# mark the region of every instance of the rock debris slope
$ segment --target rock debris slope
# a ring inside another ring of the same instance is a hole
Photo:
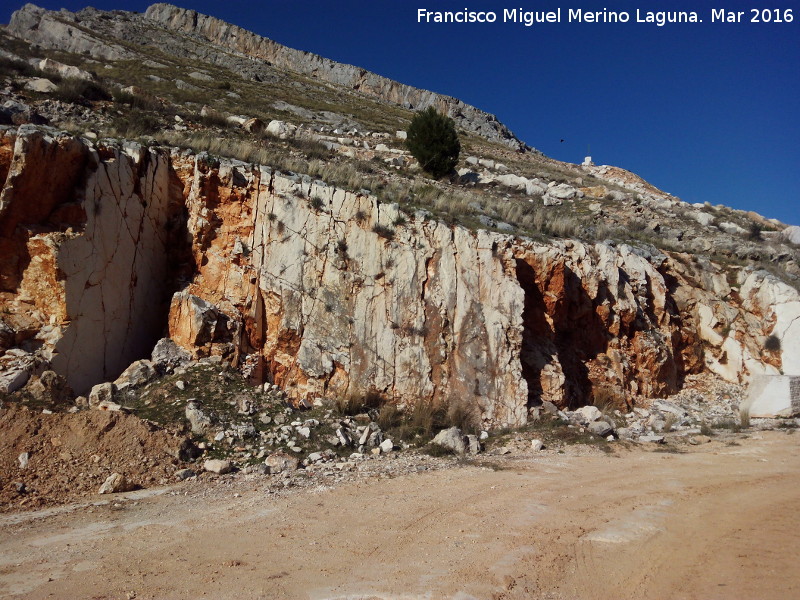
[[[485,427],[525,424],[530,406],[544,400],[573,408],[609,392],[630,399],[675,393],[689,374],[710,370],[733,382],[752,374],[799,373],[796,343],[800,329],[800,294],[773,276],[749,267],[726,271],[713,263],[622,244],[554,240],[548,243],[441,223],[422,211],[403,216],[396,206],[299,175],[183,151],[145,148],[135,143],[91,142],[39,127],[6,128],[0,141],[0,170],[5,180],[0,203],[3,346],[2,367],[5,387],[22,386],[30,375],[52,367],[80,394],[96,383],[112,379],[132,361],[146,355],[164,331],[196,357],[221,355],[258,381],[276,382],[295,400],[369,393],[409,404],[430,399],[479,407]]]
[[[28,3],[13,15],[8,27],[10,33],[43,47],[90,55],[94,58],[109,60],[136,59],[136,54],[124,45],[108,39],[108,35],[123,39],[147,40],[171,52],[225,67],[254,78],[270,76],[268,66],[299,73],[411,109],[420,110],[432,106],[448,114],[464,129],[516,149],[527,148],[494,116],[454,98],[402,84],[355,66],[338,63],[311,53],[293,49],[216,18],[167,4],[155,4],[149,7],[144,15],[115,11],[115,15],[124,17],[111,20],[100,18],[103,13],[89,9],[76,13],[47,11]],[[193,44],[186,37],[194,38]],[[254,58],[262,65],[254,64]]]

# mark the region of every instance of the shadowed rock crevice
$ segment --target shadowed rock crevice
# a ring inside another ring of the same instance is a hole
[[[578,276],[562,263],[555,265],[551,271],[540,274],[524,260],[517,259],[517,278],[525,294],[523,316],[523,340],[521,358],[523,376],[528,385],[528,406],[537,406],[545,399],[567,408],[591,403],[593,395],[593,386],[587,364],[606,350],[607,332],[593,308],[593,303],[581,286]]]

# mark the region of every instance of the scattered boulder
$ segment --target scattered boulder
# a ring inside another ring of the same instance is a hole
[[[695,435],[690,437],[688,441],[692,445],[699,445],[707,443],[711,441],[710,437],[706,435]]]
[[[27,370],[21,369],[10,369],[5,372],[0,374],[0,393],[10,394],[18,390],[24,386],[30,378],[30,374]]]
[[[734,223],[728,222],[721,222],[718,226],[723,232],[733,235],[742,235],[747,233],[747,230]]]
[[[34,377],[28,384],[26,389],[38,401],[54,405],[70,403],[74,397],[74,393],[67,383],[64,377],[51,370],[46,370],[38,377]]]
[[[203,466],[205,471],[214,473],[219,474],[226,474],[231,472],[233,468],[231,462],[227,460],[215,459],[210,459],[205,461]]]
[[[57,86],[51,80],[44,78],[30,78],[25,84],[24,88],[27,90],[42,93],[51,93],[57,90]]]
[[[549,186],[547,190],[547,195],[551,198],[561,200],[566,200],[574,198],[577,194],[577,190],[567,184],[563,183]]]
[[[208,82],[213,81],[213,77],[205,73],[195,71],[188,74],[189,77],[198,81]]]
[[[461,455],[466,453],[467,447],[464,436],[459,428],[455,427],[451,427],[451,428],[440,431],[433,439],[431,443],[435,444],[443,448],[450,450],[455,453]]]
[[[263,121],[257,118],[251,118],[244,122],[241,126],[244,130],[250,133],[257,134],[262,134],[266,130],[266,126]]]
[[[194,85],[188,83],[180,79],[176,79],[174,82],[176,88],[187,91],[197,91],[202,89]]]
[[[336,431],[336,435],[338,439],[342,446],[347,447],[352,444],[352,440],[347,430],[343,428],[338,428]]]
[[[394,445],[392,441],[393,440],[387,439],[380,443],[379,447],[382,453],[386,453],[390,452],[394,449]]]
[[[196,476],[196,472],[191,469],[185,468],[187,469],[180,469],[175,472],[175,478],[181,481],[191,478]]]
[[[605,437],[612,434],[614,430],[612,426],[603,420],[598,420],[593,422],[588,425],[588,430],[593,434],[601,437]]]
[[[589,405],[591,406],[585,406],[578,409],[573,412],[585,423],[591,423],[601,419],[602,413],[597,407]]]
[[[114,384],[119,392],[129,388],[137,388],[144,385],[156,377],[157,374],[152,362],[148,360],[138,360],[133,363],[115,380]]]
[[[131,491],[134,486],[126,479],[124,475],[115,472],[106,479],[98,491],[99,494],[106,494],[121,493]]]
[[[88,399],[90,408],[97,408],[102,402],[113,403],[114,395],[116,390],[114,384],[110,382],[107,382],[98,384],[92,387]]]
[[[204,413],[201,409],[202,404],[198,401],[194,399],[190,399],[187,403],[185,410],[185,415],[191,426],[192,433],[196,435],[203,435],[208,431],[212,424],[210,417]]]
[[[266,132],[280,139],[286,139],[294,134],[296,126],[277,120],[273,120],[266,126]]]
[[[36,66],[42,71],[59,75],[64,78],[77,79],[88,81],[92,81],[94,78],[92,74],[77,67],[69,65],[47,58],[37,62]]]
[[[177,345],[174,341],[169,338],[162,338],[156,344],[152,352],[151,357],[152,364],[161,371],[168,372],[191,362],[191,354]]]
[[[545,194],[542,198],[543,204],[545,206],[559,206],[563,204],[563,200],[550,196],[549,194]]]
[[[705,212],[696,212],[691,215],[693,219],[703,226],[708,226],[713,223],[714,219],[713,215]]]
[[[781,235],[785,240],[793,244],[800,245],[800,226],[789,226],[782,230]]]
[[[542,403],[542,408],[546,413],[554,416],[558,414],[559,410],[557,406],[552,402],[545,400]]]
[[[265,459],[264,463],[269,469],[269,474],[274,474],[293,471],[297,469],[299,465],[299,459],[284,453],[273,453]]]
[[[543,450],[545,446],[543,442],[539,439],[535,439],[531,441],[531,448],[534,452],[538,452]]]
[[[748,412],[751,418],[789,418],[800,415],[800,376],[776,375],[756,375],[751,378],[747,396],[740,406],[741,412]]]

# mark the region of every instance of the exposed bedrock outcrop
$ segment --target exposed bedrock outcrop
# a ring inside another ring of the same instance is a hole
[[[312,53],[293,49],[216,18],[168,4],[154,4],[142,15],[120,11],[104,12],[89,8],[76,13],[65,11],[49,11],[31,4],[27,4],[12,14],[8,28],[12,35],[45,48],[86,55],[103,60],[140,60],[141,56],[125,44],[125,40],[136,39],[182,56],[191,56],[232,70],[245,77],[256,75],[252,65],[260,62],[332,83],[381,100],[416,110],[423,110],[431,105],[448,114],[464,129],[517,150],[528,148],[495,116],[452,97],[406,85],[355,66],[339,63]],[[181,43],[175,44],[174,32],[183,34]]]
[[[372,391],[397,402],[413,403],[430,399],[478,405],[487,426],[525,423],[530,404],[547,399],[563,407],[583,404],[600,394],[629,398],[666,395],[679,389],[686,374],[709,369],[734,382],[757,373],[797,372],[800,297],[796,291],[765,272],[743,269],[728,272],[711,262],[630,247],[559,240],[544,244],[500,234],[449,226],[419,214],[402,216],[396,206],[296,175],[276,173],[268,168],[110,142],[94,144],[25,127],[16,135],[7,132],[0,146],[0,170],[7,180],[0,199],[0,242],[12,252],[2,262],[4,345],[23,348],[28,365],[49,362],[77,391],[115,376],[135,359],[147,354],[163,331],[196,356],[223,355],[258,380],[277,383],[294,398],[333,397]],[[0,361],[9,372],[22,359],[12,347]]]
[[[120,45],[109,41],[105,38],[102,42],[89,31],[72,23],[71,12],[50,11],[29,3],[13,13],[7,29],[14,34],[46,48],[56,49],[77,54],[84,54],[96,59],[115,60],[134,58],[133,54]]]
[[[266,61],[278,67],[318,78],[396,104],[420,110],[433,106],[449,115],[461,126],[488,139],[495,140],[517,149],[526,147],[496,117],[457,99],[400,83],[353,65],[342,64],[309,52],[292,49],[266,38],[216,18],[169,4],[159,3],[148,7],[144,17],[180,33],[197,35],[221,47]]]
[[[107,145],[92,149],[75,138],[22,128],[15,141],[8,133],[3,140],[6,151],[13,142],[9,171],[0,199],[0,244],[3,250],[0,265],[0,280],[7,323],[16,331],[17,341],[27,349],[39,349],[57,372],[65,376],[70,386],[80,394],[94,384],[116,376],[135,359],[148,354],[163,330],[170,291],[167,287],[171,223],[175,211],[182,211],[182,192],[168,158],[135,144]]]

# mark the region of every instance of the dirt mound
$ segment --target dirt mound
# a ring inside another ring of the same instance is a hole
[[[134,486],[145,487],[168,482],[175,470],[182,467],[181,450],[186,448],[186,437],[163,429],[130,415],[118,412],[86,411],[73,414],[41,414],[16,405],[7,405],[0,410],[0,512],[22,508],[33,508],[63,503],[85,495],[95,494],[108,476],[115,472],[122,473]],[[22,468],[19,456],[28,453],[27,467]]]

